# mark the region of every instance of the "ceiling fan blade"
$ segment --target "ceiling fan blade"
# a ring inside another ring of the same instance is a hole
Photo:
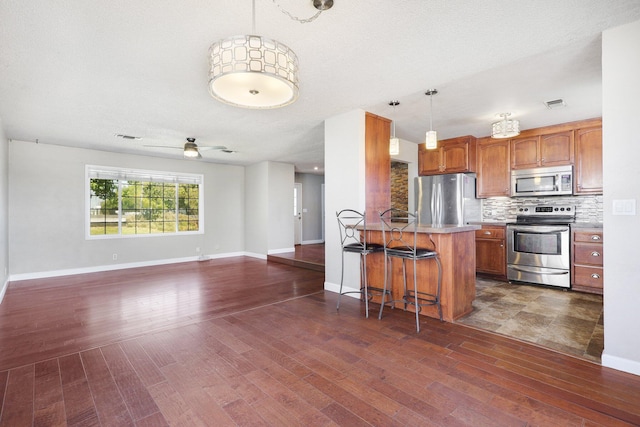
[[[228,148],[225,146],[198,146],[198,149],[201,150],[225,150]]]
[[[143,147],[152,148],[161,148],[178,149],[182,149],[185,147],[181,146],[173,146],[155,145],[143,145]]]

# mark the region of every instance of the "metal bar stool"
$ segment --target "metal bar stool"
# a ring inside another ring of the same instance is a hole
[[[435,249],[435,243],[430,239],[434,249],[430,249],[417,247],[417,213],[412,213],[394,208],[390,208],[380,214],[384,246],[385,260],[383,297],[378,318],[381,319],[384,307],[387,303],[393,306],[396,300],[385,301],[386,292],[392,288],[389,278],[391,270],[388,266],[393,257],[402,259],[403,293],[402,301],[406,310],[408,303],[415,306],[417,333],[420,329],[419,315],[422,306],[437,306],[440,321],[443,320],[441,304],[441,291],[442,269],[438,254]],[[418,292],[416,261],[434,259],[438,269],[438,279],[435,293]],[[407,259],[413,262],[413,290],[407,290],[407,284],[406,263]]]
[[[372,253],[385,251],[383,245],[367,242],[366,218],[365,214],[351,209],[345,209],[336,213],[340,230],[340,234],[342,257],[342,265],[340,287],[337,304],[337,311],[340,307],[340,297],[345,294],[358,293],[364,298],[366,316],[368,319],[369,313],[369,301],[372,297],[372,292],[384,293],[383,289],[369,286],[367,275],[367,255]],[[360,255],[361,282],[359,291],[351,291],[343,292],[345,253],[354,253]]]

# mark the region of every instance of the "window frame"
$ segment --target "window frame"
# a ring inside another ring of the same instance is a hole
[[[107,166],[91,165],[86,164],[85,169],[85,240],[94,240],[150,237],[191,235],[204,234],[204,174],[137,169]],[[127,180],[145,182],[184,184],[198,184],[198,230],[179,231],[178,199],[179,195],[178,187],[175,194],[176,200],[175,206],[176,214],[176,231],[164,233],[122,234],[122,182]],[[91,234],[91,179],[118,179],[118,234]]]

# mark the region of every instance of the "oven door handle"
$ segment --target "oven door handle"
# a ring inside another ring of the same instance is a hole
[[[569,231],[569,227],[542,226],[510,226],[509,229],[513,231],[523,232],[527,232],[550,233],[565,232]]]
[[[564,275],[569,274],[569,271],[548,271],[541,272],[539,268],[529,268],[521,266],[509,265],[512,270],[525,272],[530,273],[542,274],[547,275]]]

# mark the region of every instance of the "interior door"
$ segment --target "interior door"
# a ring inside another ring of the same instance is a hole
[[[294,245],[300,245],[302,240],[302,194],[302,184],[298,183],[294,183],[293,200],[294,230]]]

